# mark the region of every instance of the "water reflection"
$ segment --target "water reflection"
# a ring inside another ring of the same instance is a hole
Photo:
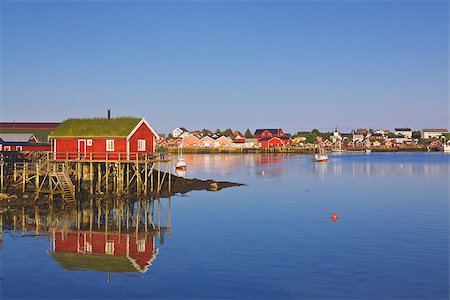
[[[170,199],[157,199],[151,198],[138,200],[122,199],[92,199],[74,209],[64,209],[51,205],[44,207],[36,207],[27,206],[12,208],[3,208],[0,212],[0,220],[1,230],[5,229],[10,231],[12,235],[31,236],[47,236],[50,243],[48,253],[61,267],[67,270],[90,270],[102,272],[106,272],[108,282],[111,272],[147,272],[156,258],[159,250],[155,244],[164,245],[165,234],[170,235]]]
[[[183,174],[183,176],[191,176],[215,174],[224,175],[233,174],[238,169],[245,173],[252,172],[259,178],[268,177],[279,177],[284,175],[290,169],[288,165],[293,163],[292,160],[297,160],[301,161],[299,172],[306,173],[310,173],[320,177],[331,176],[340,176],[345,174],[355,176],[388,175],[408,175],[441,176],[450,174],[449,161],[449,157],[441,153],[373,153],[370,155],[354,153],[346,153],[344,154],[330,154],[328,163],[319,164],[315,163],[312,155],[272,154],[254,154],[230,155],[218,154],[186,155],[185,158],[188,164],[187,174]]]

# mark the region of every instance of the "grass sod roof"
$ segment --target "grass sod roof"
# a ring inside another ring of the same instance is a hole
[[[127,137],[141,120],[141,118],[131,117],[118,117],[109,119],[105,118],[77,119],[68,119],[62,122],[51,135],[51,137],[90,137],[88,136],[97,137]]]
[[[60,264],[64,269],[71,270],[90,270],[102,272],[138,272],[134,265],[129,261],[127,257],[122,256],[90,255],[77,254],[73,253],[54,252],[50,252],[50,254],[54,260]]]

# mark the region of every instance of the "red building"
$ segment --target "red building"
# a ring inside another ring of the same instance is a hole
[[[285,147],[293,145],[291,139],[287,138],[279,137],[274,137],[272,138],[264,138],[259,140],[259,147],[265,148],[274,147]]]
[[[121,117],[117,118],[72,119],[65,120],[51,135],[50,139],[52,146],[52,150],[55,159],[75,159],[79,158],[90,159],[135,159],[155,152],[156,140],[159,137],[157,133],[145,119],[128,117]]]
[[[39,143],[37,139],[33,134],[29,133],[0,133],[0,151],[50,151],[51,147],[50,143]]]
[[[282,129],[257,129],[254,134],[254,137],[259,140],[262,139],[276,137],[284,137],[285,134],[284,133]]]
[[[67,232],[53,232],[51,255],[62,267],[77,270],[90,269],[98,271],[121,272],[146,272],[156,257],[158,250],[155,246],[155,239],[154,235],[146,236],[131,234],[125,234],[97,232]]]
[[[246,142],[245,136],[238,131],[234,131],[233,134],[233,139],[235,143],[245,143],[245,140]]]

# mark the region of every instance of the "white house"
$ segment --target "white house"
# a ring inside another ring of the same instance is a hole
[[[183,127],[179,127],[175,128],[172,132],[172,136],[175,138],[178,138],[179,137],[184,133],[189,133],[187,129]],[[181,138],[183,138],[182,136]]]
[[[448,133],[448,130],[446,129],[423,129],[421,133],[421,138],[423,139],[436,138],[440,138],[443,134]]]
[[[412,137],[412,130],[409,128],[395,128],[394,134],[398,136],[399,135],[401,135],[407,138],[411,139]]]

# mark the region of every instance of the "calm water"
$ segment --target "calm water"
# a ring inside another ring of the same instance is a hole
[[[63,263],[54,256],[55,242],[61,242],[61,232],[55,235],[39,232],[38,238],[31,223],[24,237],[20,229],[14,231],[4,217],[1,256],[1,298],[212,298],[381,299],[449,299],[449,192],[450,156],[442,153],[415,153],[373,154],[349,154],[332,156],[329,163],[319,164],[312,161],[310,156],[210,155],[187,156],[188,168],[187,177],[241,182],[247,185],[214,192],[198,191],[170,198],[170,231],[146,237],[146,250],[151,249],[152,261],[146,266],[129,265],[118,268],[109,265],[105,271],[98,267],[75,267],[76,262]],[[160,200],[163,219],[168,220],[168,200]],[[329,218],[336,212],[340,218],[336,223]],[[69,243],[73,235],[66,236],[64,241]],[[131,255],[139,264],[138,254]],[[73,254],[75,258],[89,254]]]

